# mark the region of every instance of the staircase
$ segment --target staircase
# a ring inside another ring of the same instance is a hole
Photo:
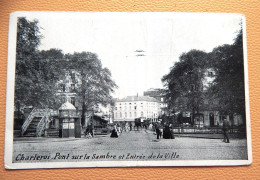
[[[48,125],[50,117],[50,110],[48,109],[40,109],[34,108],[29,115],[23,125],[21,131],[22,136],[29,137],[39,137],[43,135],[45,127]]]
[[[39,123],[41,119],[41,117],[34,117],[28,127],[23,136],[28,137],[36,137],[36,130]]]
[[[49,128],[47,131],[47,133],[48,137],[52,137],[55,138],[59,137],[59,130],[55,128]]]

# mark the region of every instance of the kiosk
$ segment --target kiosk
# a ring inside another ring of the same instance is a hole
[[[59,109],[59,125],[60,123],[59,132],[59,137],[65,138],[66,137],[70,137],[81,138],[81,128],[80,119],[78,115],[77,116],[77,111],[76,109],[71,103],[67,102],[63,104],[62,105]]]

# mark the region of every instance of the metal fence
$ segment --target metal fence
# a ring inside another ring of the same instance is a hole
[[[172,129],[174,133],[179,134],[219,134],[223,133],[223,131],[221,127],[211,127],[205,128],[207,127],[202,128],[192,127],[175,127]],[[245,133],[245,130],[241,128],[235,127],[229,129],[229,133],[234,134],[238,134]]]

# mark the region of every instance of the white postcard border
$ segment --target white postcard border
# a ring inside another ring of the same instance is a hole
[[[5,154],[4,158],[5,162],[5,169],[24,169],[47,168],[68,168],[91,167],[123,167],[162,166],[226,166],[249,165],[252,163],[252,153],[251,130],[250,119],[249,100],[248,69],[247,52],[246,29],[246,21],[244,16],[240,14],[225,13],[221,13],[223,15],[237,15],[241,16],[243,26],[244,66],[245,90],[246,109],[247,137],[247,148],[248,160],[174,160],[152,161],[103,161],[81,162],[61,162],[27,163],[12,163],[13,149],[13,139],[14,97],[15,73],[15,65],[16,43],[17,21],[17,17],[29,15],[44,14],[45,12],[19,12],[15,12],[10,15],[9,26],[8,49],[7,76],[6,103],[6,117],[5,140]],[[47,12],[48,13],[52,13],[53,15],[62,13],[67,14],[73,14],[77,13],[81,14],[88,13],[112,14],[125,13],[127,12]],[[182,13],[164,12],[160,12],[166,15],[171,15],[176,14],[185,16],[195,14],[193,13]],[[204,16],[208,14],[208,13],[195,13]],[[146,13],[155,14],[157,13],[145,12]],[[209,13],[219,15],[220,13]],[[128,13],[130,15],[135,13]]]

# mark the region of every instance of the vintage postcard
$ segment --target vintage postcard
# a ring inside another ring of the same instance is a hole
[[[166,166],[214,166],[247,165],[252,164],[252,155],[249,108],[248,76],[245,19],[242,14],[198,13],[168,13],[145,12],[141,13],[103,12],[15,12],[10,15],[8,61],[6,115],[5,158],[5,168],[10,169],[88,167]]]

